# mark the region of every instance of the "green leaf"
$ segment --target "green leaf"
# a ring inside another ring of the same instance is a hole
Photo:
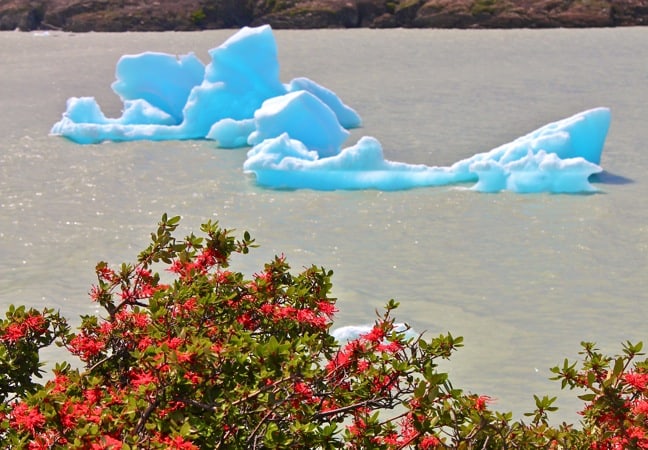
[[[613,375],[616,379],[623,372],[625,364],[624,360],[621,356],[615,360],[615,362],[613,370]]]
[[[579,395],[578,398],[584,401],[589,402],[593,401],[597,396],[597,395],[593,393],[591,393],[587,394]]]

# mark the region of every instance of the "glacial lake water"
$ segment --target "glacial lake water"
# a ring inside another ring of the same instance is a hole
[[[364,134],[379,138],[389,160],[443,166],[509,141],[544,124],[596,106],[611,107],[612,123],[601,164],[606,171],[597,184],[602,192],[594,195],[559,195],[479,194],[457,186],[394,192],[363,191],[345,192],[275,191],[261,189],[241,171],[246,150],[219,150],[209,141],[111,143],[83,146],[47,134],[71,96],[95,96],[108,116],[120,115],[121,101],[109,90],[118,57],[149,50],[180,54],[192,51],[207,63],[207,50],[221,44],[234,30],[187,33],[0,33],[0,308],[4,311],[10,303],[57,308],[76,325],[80,314],[99,312],[88,298],[96,261],[134,261],[163,212],[183,216],[182,234],[197,231],[201,222],[216,218],[224,227],[249,230],[262,247],[235,261],[234,268],[252,274],[274,255],[284,251],[295,272],[313,263],[334,270],[334,295],[339,298],[338,326],[369,323],[390,297],[402,302],[396,317],[433,336],[446,331],[465,337],[465,345],[447,367],[457,387],[496,398],[495,408],[520,414],[533,409],[532,394],[560,396],[555,420],[578,421],[576,392],[560,392],[558,383],[549,381],[549,368],[577,355],[582,340],[595,341],[605,352],[618,352],[623,341],[648,341],[648,163],[646,118],[648,99],[648,28],[471,31],[449,30],[346,30],[276,31],[283,82],[304,75],[331,89],[362,115],[364,127],[353,132],[349,146]],[[62,356],[50,351],[44,355],[50,362]]]

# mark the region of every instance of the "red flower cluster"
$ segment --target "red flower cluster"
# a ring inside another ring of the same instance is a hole
[[[82,331],[82,332],[78,334],[68,343],[68,347],[71,353],[79,357],[83,362],[88,362],[99,355],[105,348],[105,342],[96,335],[87,333]]]
[[[40,313],[33,312],[18,320],[11,322],[4,330],[0,330],[0,341],[4,341],[10,343],[15,343],[24,338],[29,338],[30,335],[39,335],[43,333],[47,330],[47,324],[45,319]]]
[[[44,416],[39,411],[37,407],[31,407],[22,402],[18,402],[13,405],[10,419],[11,425],[17,428],[26,430],[35,435],[36,430],[44,426],[46,421]]]
[[[182,280],[191,280],[194,276],[207,274],[216,264],[224,262],[222,256],[214,250],[210,248],[203,248],[195,258],[184,260],[179,258],[179,259],[174,260],[168,270],[173,273],[177,274]]]
[[[645,393],[647,389],[648,383],[648,372],[628,372],[623,375],[623,381],[633,388],[636,392]]]
[[[395,326],[390,312],[398,305],[392,300],[369,332],[340,346],[328,332],[336,310],[335,299],[329,297],[331,272],[313,266],[293,276],[282,254],[247,281],[243,274],[226,270],[233,253],[245,254],[252,245],[247,234],[239,241],[212,222],[203,225],[206,239],[189,236],[182,243],[171,236],[179,219],[164,217],[149,247],[139,255],[138,264],[113,270],[104,262],[97,265],[98,284],[91,289],[89,296],[107,311],[105,317],[85,316],[76,335],[53,314],[13,309],[0,324],[0,438],[7,447],[34,450],[69,448],[115,450],[130,448],[193,450],[204,448],[375,448],[381,450],[463,448],[572,448],[580,450],[648,449],[648,364],[630,364],[641,349],[628,343],[621,358],[605,358],[587,345],[582,371],[571,365],[552,369],[565,386],[586,389],[582,432],[567,426],[555,429],[548,425],[546,413],[555,409],[552,398],[536,398],[536,409],[529,424],[514,422],[508,416],[490,411],[491,397],[465,393],[451,384],[447,374],[438,371],[439,361],[450,357],[463,341],[448,334],[425,341],[422,336],[411,338]],[[83,372],[65,364],[57,365],[52,378],[43,387],[30,381],[38,371],[38,349],[53,342],[55,335],[72,355],[78,356],[85,365]],[[175,275],[172,284],[163,284],[150,267],[159,264]]]

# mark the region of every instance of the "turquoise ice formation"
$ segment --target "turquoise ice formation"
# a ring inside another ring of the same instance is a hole
[[[386,160],[380,142],[375,138],[365,136],[349,147],[342,146],[349,135],[348,129],[362,126],[360,116],[332,91],[307,78],[296,78],[285,84],[280,81],[276,40],[268,25],[254,28],[245,27],[210,52],[211,62],[205,66],[194,54],[179,56],[150,52],[120,57],[112,89],[124,102],[122,117],[107,119],[93,97],[69,98],[63,118],[53,126],[51,132],[82,144],[110,141],[208,139],[223,148],[250,147],[242,170],[254,175],[257,185],[275,189],[354,190],[363,189],[399,190],[423,187],[473,183],[471,189],[483,192],[498,192],[504,190],[519,192],[587,193],[597,191],[589,181],[591,175],[601,172],[600,161],[611,118],[609,108],[594,108],[546,125],[511,142],[459,161],[447,167],[416,165]]]

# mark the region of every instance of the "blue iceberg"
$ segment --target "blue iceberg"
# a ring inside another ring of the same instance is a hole
[[[117,64],[115,81],[111,87],[125,104],[121,118],[107,119],[93,97],[69,98],[63,118],[52,127],[51,134],[64,136],[78,143],[86,144],[110,141],[211,139],[223,141],[223,147],[240,147],[246,145],[255,112],[266,100],[296,91],[308,91],[339,114],[338,121],[350,127],[359,126],[361,122],[357,113],[345,104],[331,91],[311,80],[298,78],[285,85],[280,81],[276,42],[271,29],[268,25],[254,28],[245,27],[216,48],[209,51],[211,62],[206,66],[193,54],[179,56],[154,52],[122,56]],[[146,113],[137,115],[131,112],[133,101]]]
[[[268,25],[254,28],[245,27],[210,52],[211,62],[206,66],[193,54],[181,56],[150,52],[120,57],[112,89],[124,102],[122,117],[107,119],[93,97],[71,98],[61,120],[50,131],[82,144],[106,141],[208,139],[221,148],[251,147],[242,170],[253,175],[260,186],[277,189],[312,189],[317,190],[362,189],[396,190],[467,183],[473,183],[471,189],[482,192],[512,191],[525,193],[534,192],[583,193],[596,191],[589,181],[591,175],[601,172],[600,161],[611,118],[609,108],[594,108],[546,125],[509,143],[459,161],[448,167],[417,165],[385,160],[380,142],[376,138],[364,136],[354,145],[342,147],[349,134],[348,129],[362,126],[361,117],[332,91],[307,78],[296,78],[285,84],[280,81],[276,41]]]
[[[606,108],[596,108],[544,126],[533,132],[485,153],[480,153],[447,167],[433,167],[422,165],[415,165],[385,160],[380,142],[373,137],[362,137],[355,145],[342,149],[335,154],[323,154],[287,132],[256,144],[248,153],[243,170],[255,175],[258,184],[272,188],[293,189],[307,188],[316,190],[359,189],[398,190],[420,187],[476,182],[472,189],[483,192],[497,192],[503,190],[527,193],[535,192],[573,193],[593,192],[597,189],[587,181],[591,175],[602,171],[601,167],[591,161],[599,161],[610,122],[610,111]],[[263,121],[256,125],[263,130]]]

